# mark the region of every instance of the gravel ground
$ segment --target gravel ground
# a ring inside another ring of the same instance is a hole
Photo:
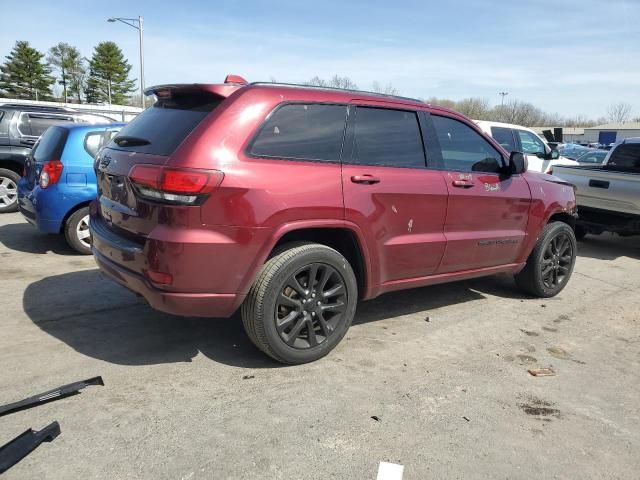
[[[155,312],[125,290],[101,276],[91,258],[74,255],[61,238],[40,235],[17,214],[0,214],[0,405],[73,381],[102,374],[106,385],[85,388],[82,394],[0,418],[0,445],[32,426],[36,430],[57,419],[63,432],[54,442],[44,444],[4,475],[8,479],[197,478],[238,479],[375,479],[380,461],[404,465],[404,479],[448,478],[561,479],[619,478],[638,479],[640,469],[640,239],[604,235],[579,242],[579,256],[571,283],[558,297],[542,301],[519,295],[510,277],[498,276],[389,294],[359,306],[355,323],[337,349],[323,360],[304,366],[284,367],[272,362],[250,344],[238,319],[179,318]],[[553,367],[556,376],[532,377],[526,370],[536,367]]]

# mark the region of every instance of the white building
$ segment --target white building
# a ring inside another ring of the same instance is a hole
[[[640,122],[629,122],[625,123],[611,123],[592,127],[584,128],[584,141],[589,142],[598,142],[604,144],[608,144],[617,142],[626,138],[635,137],[640,137]]]

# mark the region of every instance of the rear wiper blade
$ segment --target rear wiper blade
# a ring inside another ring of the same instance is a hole
[[[145,138],[132,136],[116,136],[113,140],[117,145],[122,147],[127,146],[136,146],[149,145],[151,142]]]
[[[1,447],[0,448],[0,474],[2,474],[38,447],[42,442],[50,442],[56,438],[61,432],[58,422],[54,421],[40,431],[36,431],[31,428]]]
[[[101,376],[97,376],[89,379],[68,384],[28,398],[20,401],[0,406],[0,416],[2,416],[53,401],[79,393],[80,390],[90,385],[98,385],[105,386]]]

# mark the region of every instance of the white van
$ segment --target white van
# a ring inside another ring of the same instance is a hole
[[[519,151],[525,154],[528,162],[528,169],[534,171],[545,173],[551,173],[553,165],[579,165],[576,161],[560,156],[557,150],[551,149],[547,143],[531,129],[522,126],[498,122],[473,120],[484,132],[492,137],[506,149],[510,153],[513,151]]]

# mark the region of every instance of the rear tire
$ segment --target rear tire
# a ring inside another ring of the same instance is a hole
[[[279,362],[290,364],[300,364],[314,361],[326,355],[341,341],[351,324],[355,313],[358,295],[356,277],[348,261],[338,251],[323,245],[310,243],[293,245],[269,259],[262,267],[241,309],[243,323],[248,336],[259,349]]]
[[[87,255],[91,255],[91,246],[89,232],[89,207],[82,207],[71,214],[65,224],[64,230],[66,241],[73,249],[82,254]]]
[[[0,213],[6,213],[18,211],[18,206],[17,185],[20,178],[20,175],[8,169],[0,168]]]
[[[567,224],[563,222],[553,222],[546,225],[539,239],[529,257],[523,270],[515,275],[515,281],[520,289],[536,297],[548,298],[557,295],[567,284],[572,273],[575,263],[577,248],[576,238],[573,229]]]

